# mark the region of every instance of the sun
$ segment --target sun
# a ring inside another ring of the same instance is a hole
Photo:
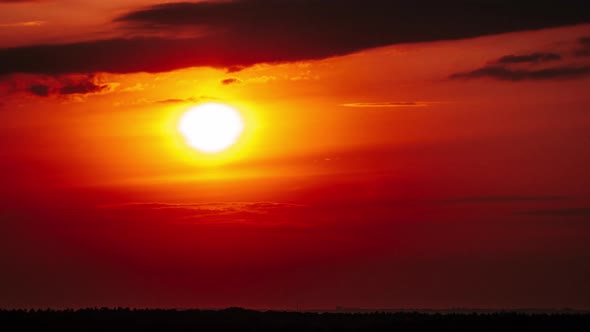
[[[185,112],[181,117],[178,124],[178,130],[182,135],[189,146],[201,152],[211,154],[222,152],[236,143],[244,129],[244,122],[240,113],[235,109],[227,105],[215,103],[208,103],[193,107]]]

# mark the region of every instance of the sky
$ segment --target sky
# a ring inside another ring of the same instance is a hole
[[[161,307],[308,309],[343,307],[382,308],[590,308],[590,50],[590,14],[581,0],[516,3],[512,1],[242,0],[213,1],[89,0],[3,0],[0,9],[0,308]],[[196,105],[214,102],[237,108],[244,120],[244,131],[235,145],[215,155],[192,150],[177,129],[182,114]]]

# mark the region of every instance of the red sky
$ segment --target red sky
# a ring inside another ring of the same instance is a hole
[[[590,134],[590,19],[582,1],[548,1],[525,6],[501,0],[487,6],[454,0],[446,4],[436,1],[242,1],[181,3],[152,1],[0,1],[0,308],[113,306],[170,307],[332,308],[338,306],[377,308],[427,308],[478,307],[482,308],[563,307],[590,308]],[[235,146],[218,155],[205,155],[189,148],[175,128],[181,114],[194,105],[211,101],[233,106],[242,113],[247,129]]]

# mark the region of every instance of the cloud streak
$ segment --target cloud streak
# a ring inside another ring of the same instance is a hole
[[[454,74],[449,77],[452,79],[465,79],[486,78],[490,78],[503,81],[509,81],[513,82],[528,81],[559,80],[566,80],[582,78],[590,75],[590,66],[566,66],[538,69],[515,69],[498,66],[488,66],[476,70]]]
[[[275,226],[296,223],[300,226],[305,226],[299,221],[295,222],[293,217],[297,210],[306,209],[306,205],[298,204],[263,201],[261,202],[218,202],[196,203],[167,203],[163,202],[141,203],[126,203],[100,206],[102,209],[111,210],[116,210],[119,214],[122,210],[128,213],[135,211],[140,212],[148,210],[152,212],[154,218],[161,220],[168,220],[172,219],[180,223],[185,223],[199,225],[206,225],[219,226],[230,225],[263,227],[270,226]]]
[[[0,24],[0,27],[38,27],[43,25],[47,23],[44,21],[23,21],[25,22],[20,22],[10,23]]]
[[[561,217],[590,217],[590,208],[561,208],[563,209],[545,210],[534,210],[514,213],[517,215],[538,216],[544,217],[542,216],[552,217],[550,216]]]
[[[44,76],[24,76],[22,77],[17,75],[11,79],[17,85],[25,88],[14,88],[18,91],[24,91],[40,97],[47,97],[55,95],[59,95],[63,96],[70,95],[83,95],[107,92],[114,89],[118,83],[107,83],[101,82],[95,75],[69,75],[52,77]]]
[[[576,57],[582,57],[590,55],[590,37],[577,39],[576,44],[577,49],[571,50],[566,53],[570,55],[569,59],[558,53],[544,52],[538,52],[527,54],[513,55],[515,54],[507,55],[495,60],[480,68],[474,70],[455,73],[449,76],[450,79],[466,79],[489,78],[502,81],[509,81],[513,82],[528,81],[565,80],[578,79],[590,76],[590,65],[586,62],[576,60]],[[559,65],[547,66],[555,62],[560,62]]]
[[[388,108],[409,107],[423,107],[428,106],[432,103],[428,102],[424,102],[404,101],[393,101],[391,102],[367,102],[347,103],[340,105],[345,107],[362,108]]]
[[[230,1],[162,4],[131,11],[115,19],[121,29],[145,37],[98,40],[66,44],[40,45],[0,49],[0,76],[15,73],[51,74],[104,72],[119,73],[146,72],[160,72],[196,66],[208,66],[235,70],[259,63],[273,63],[320,59],[347,54],[369,48],[395,44],[460,39],[509,32],[569,25],[590,22],[585,0],[573,0],[566,2],[554,0],[539,2],[534,5],[505,0],[480,2],[461,0],[438,1],[432,0],[401,1],[361,0],[306,0],[296,1],[262,0],[238,0]],[[179,30],[193,29],[195,38],[177,38]],[[160,37],[149,37],[156,31]]]
[[[537,63],[546,62],[557,61],[562,59],[561,55],[554,53],[531,53],[533,54],[519,55],[508,55],[503,57],[498,60],[498,63],[503,64],[526,63]]]
[[[233,77],[229,78],[226,78],[221,80],[220,83],[223,85],[227,85],[238,84],[242,82],[240,79]]]

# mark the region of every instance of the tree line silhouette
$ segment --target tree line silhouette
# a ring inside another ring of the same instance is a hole
[[[194,310],[107,308],[95,308],[75,310],[0,310],[0,331],[109,331],[113,332],[150,331],[309,331],[468,331],[486,332],[490,331],[590,331],[590,314],[583,313],[532,314],[509,312],[487,313],[446,313],[448,314],[411,312],[389,313],[378,312],[366,313],[324,313],[273,311],[258,311],[235,308],[220,310]]]

